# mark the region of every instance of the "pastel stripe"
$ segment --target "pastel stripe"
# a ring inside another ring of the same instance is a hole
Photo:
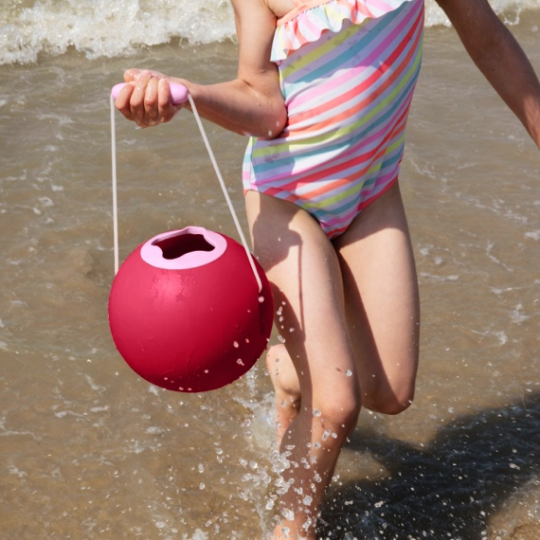
[[[285,59],[291,51],[297,50],[307,43],[317,40],[322,33],[329,30],[338,33],[344,20],[348,20],[356,24],[361,24],[367,19],[377,19],[397,9],[410,0],[311,0],[304,3],[279,21],[271,55],[272,61],[279,61]],[[309,31],[306,20],[316,20],[318,30],[316,35]]]
[[[410,105],[421,62],[424,7],[423,0],[309,0],[278,22],[272,55],[278,65],[281,86],[288,112],[288,125],[278,138],[271,140],[250,139],[244,160],[243,173],[244,190],[253,189],[294,203],[312,213],[330,238],[342,233],[361,210],[391,187],[397,178],[404,150],[405,129]]]
[[[392,30],[400,33],[400,42],[398,48],[393,48],[389,38],[374,49],[373,53],[366,57],[364,61],[365,65],[356,70],[348,70],[342,76],[323,84],[318,88],[312,92],[306,92],[304,98],[307,102],[323,94],[338,91],[349,79],[364,75],[365,69],[369,69],[373,72],[365,79],[363,90],[368,89],[384,76],[390,66],[394,66],[399,54],[408,48],[411,54],[417,49],[420,33],[416,31],[416,38],[412,46],[410,42],[414,35],[415,26],[411,24],[416,21],[403,21],[409,23],[408,31],[401,37],[404,24]],[[365,44],[361,42],[359,47],[348,47],[347,55],[356,55],[362,48]],[[383,69],[373,69],[372,66],[378,60],[381,65],[386,67]],[[398,64],[401,66],[405,66],[408,58]],[[295,115],[295,120],[298,115]]]

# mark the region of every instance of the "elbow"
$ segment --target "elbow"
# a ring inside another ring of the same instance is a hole
[[[262,129],[255,136],[264,140],[271,140],[278,137],[283,131],[287,123],[287,112],[284,104],[277,106],[269,113]]]

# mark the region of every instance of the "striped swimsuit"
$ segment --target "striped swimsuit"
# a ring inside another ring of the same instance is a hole
[[[250,138],[243,162],[243,190],[253,190],[292,202],[309,212],[319,223],[329,238],[334,238],[344,232],[363,209],[392,186],[397,179],[404,148],[404,133],[409,109],[421,62],[424,0],[293,0],[297,7],[278,22],[273,43],[271,60],[277,64],[281,87],[288,113],[288,124],[277,138],[270,140]]]

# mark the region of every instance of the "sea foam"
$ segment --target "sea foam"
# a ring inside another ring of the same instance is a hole
[[[57,56],[73,49],[83,53],[89,58],[125,56],[135,54],[143,47],[183,41],[196,44],[234,39],[234,20],[230,0],[119,0],[113,3],[103,0],[0,0],[0,64],[18,63],[25,64],[36,62],[40,54]],[[529,9],[540,11],[540,0],[492,0],[491,5],[507,24],[518,24],[523,11]],[[449,22],[434,0],[426,0],[426,26],[448,25]]]

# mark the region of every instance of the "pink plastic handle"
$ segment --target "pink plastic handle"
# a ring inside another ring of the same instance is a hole
[[[184,103],[188,100],[188,89],[184,85],[176,83],[170,83],[171,101],[172,105],[180,105]],[[112,88],[111,94],[114,100],[117,97],[120,91],[127,83],[119,83]]]

